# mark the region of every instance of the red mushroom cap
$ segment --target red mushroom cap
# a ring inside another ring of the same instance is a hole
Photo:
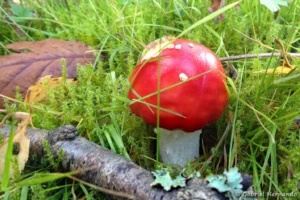
[[[183,82],[183,83],[160,93],[160,107],[179,114],[184,117],[166,111],[160,110],[160,127],[170,130],[177,129],[181,129],[187,132],[196,131],[217,120],[221,115],[228,101],[228,95],[226,87],[226,78],[224,74],[224,70],[220,61],[217,57],[211,50],[204,46],[189,40],[177,39],[175,41],[169,37],[165,37],[155,41],[147,46],[152,49],[140,60],[130,77],[132,88],[128,93],[128,97],[131,101],[158,91],[158,65],[160,68],[160,90],[178,83]],[[147,123],[151,125],[156,125],[157,119],[157,109],[140,102],[135,102],[129,106],[133,114],[142,118]],[[147,98],[141,101],[157,106],[157,94]],[[159,53],[161,47],[166,47]],[[188,80],[193,77],[195,79]]]

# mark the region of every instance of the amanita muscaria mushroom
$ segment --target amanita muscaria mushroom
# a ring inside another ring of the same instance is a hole
[[[130,105],[131,112],[142,118],[148,124],[155,126],[157,125],[157,106],[160,106],[159,116],[160,136],[160,155],[163,162],[175,164],[183,166],[189,161],[193,161],[199,154],[200,133],[202,128],[218,120],[227,104],[228,96],[226,86],[226,79],[222,65],[217,56],[209,49],[202,45],[192,41],[181,39],[174,39],[170,37],[164,37],[149,44],[143,53],[142,57],[133,71],[130,77],[130,81],[132,86],[128,94],[128,98],[133,101]],[[160,102],[158,105],[158,88],[160,88]],[[158,82],[160,82],[160,86],[158,87]]]

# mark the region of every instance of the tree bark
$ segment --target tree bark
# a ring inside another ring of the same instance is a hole
[[[30,139],[30,155],[37,155],[38,160],[45,156],[42,143],[45,138],[50,145],[54,156],[57,156],[60,150],[63,149],[62,171],[70,171],[83,170],[76,177],[94,185],[114,191],[109,195],[114,199],[129,199],[152,200],[169,200],[192,199],[205,200],[203,199],[216,200],[224,199],[224,196],[208,187],[206,181],[196,178],[191,179],[187,183],[187,187],[183,188],[172,189],[171,191],[167,192],[160,188],[149,186],[155,180],[150,172],[137,165],[128,159],[116,154],[113,152],[87,140],[85,138],[77,136],[77,130],[72,126],[66,125],[48,133],[47,130],[28,128],[26,133]],[[6,124],[4,127],[0,127],[0,134],[8,136],[10,129]],[[118,195],[120,192],[127,195]]]

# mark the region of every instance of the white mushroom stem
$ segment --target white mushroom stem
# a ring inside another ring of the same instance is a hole
[[[182,166],[184,166],[189,162],[195,160],[195,158],[199,157],[200,137],[202,130],[198,130],[194,132],[185,132],[181,130],[172,130],[172,131],[161,128],[160,129],[159,133],[160,135],[160,139],[159,143],[160,155],[162,162],[170,164],[174,164]],[[157,132],[156,128],[154,132]]]

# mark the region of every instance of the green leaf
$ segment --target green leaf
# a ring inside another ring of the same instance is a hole
[[[154,186],[161,185],[165,191],[169,191],[173,186],[173,188],[180,187],[185,187],[186,185],[186,178],[184,178],[181,174],[179,175],[173,180],[170,175],[168,171],[164,170],[157,170],[154,172],[151,173],[155,176],[155,181],[151,183],[151,186]]]
[[[32,15],[32,13],[30,7],[26,7],[22,5],[12,4],[10,4],[10,9],[14,16],[19,17],[31,17]]]
[[[290,0],[260,0],[260,2],[261,4],[266,6],[271,12],[275,12],[279,10],[280,10],[280,6],[286,6],[288,5],[288,1]]]

